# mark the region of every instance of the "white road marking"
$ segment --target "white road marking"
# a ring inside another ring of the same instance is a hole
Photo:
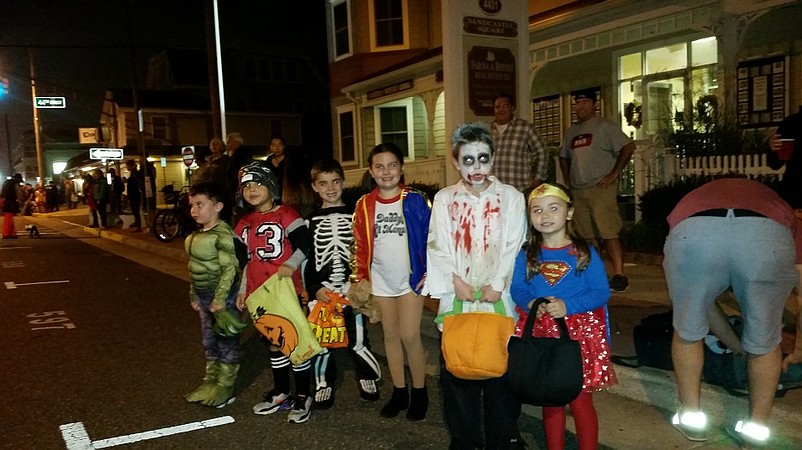
[[[6,289],[15,289],[20,286],[25,286],[45,284],[50,284],[69,283],[69,280],[56,280],[52,281],[35,282],[27,283],[15,283],[12,281],[5,282]]]
[[[2,263],[2,267],[5,268],[21,268],[25,267],[24,262],[22,261],[3,261]]]
[[[32,247],[24,246],[11,246],[7,247],[0,247],[0,250],[5,250],[24,249],[29,249]]]
[[[94,441],[91,440],[82,422],[69,423],[59,426],[66,444],[67,450],[91,450],[111,447],[119,445],[123,445],[145,440],[154,439],[182,433],[204,429],[231,423],[235,421],[233,417],[229,416],[222,417],[149,431]]]

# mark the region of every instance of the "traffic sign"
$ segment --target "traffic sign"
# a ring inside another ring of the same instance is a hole
[[[99,159],[122,160],[124,157],[124,153],[123,149],[115,148],[90,148],[89,153],[90,159]]]
[[[66,102],[65,97],[35,97],[35,107],[40,109],[55,108],[66,108]]]
[[[185,167],[191,167],[194,162],[195,158],[195,153],[194,146],[186,146],[182,148],[182,157]]]

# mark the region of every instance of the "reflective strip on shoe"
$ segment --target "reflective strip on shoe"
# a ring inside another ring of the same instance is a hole
[[[707,417],[702,411],[692,412],[687,411],[682,413],[677,412],[672,418],[672,425],[684,435],[689,440],[698,442],[707,441]]]
[[[768,427],[749,421],[738,420],[735,425],[734,430],[740,440],[751,445],[762,447],[766,444],[770,436],[770,431]]]

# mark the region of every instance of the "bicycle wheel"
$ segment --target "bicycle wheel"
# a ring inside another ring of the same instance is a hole
[[[159,210],[154,217],[152,229],[155,237],[162,242],[170,242],[178,236],[180,229],[178,220],[173,210],[166,209],[164,210]]]

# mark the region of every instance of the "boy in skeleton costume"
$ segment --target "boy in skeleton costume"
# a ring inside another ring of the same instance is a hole
[[[312,249],[304,271],[305,286],[311,301],[329,302],[328,292],[332,292],[345,296],[349,287],[351,247],[353,242],[352,221],[353,208],[346,207],[341,198],[345,179],[342,167],[335,159],[318,161],[311,170],[312,187],[322,200],[322,207],[312,212],[307,218],[307,225],[313,237]],[[376,401],[380,398],[376,383],[381,377],[380,367],[370,350],[365,317],[348,306],[343,310],[348,340],[348,348],[354,360],[361,398],[370,401]],[[315,358],[313,367],[316,385],[315,406],[319,409],[328,409],[334,404],[333,386],[336,375],[335,361],[331,352],[327,348]]]

